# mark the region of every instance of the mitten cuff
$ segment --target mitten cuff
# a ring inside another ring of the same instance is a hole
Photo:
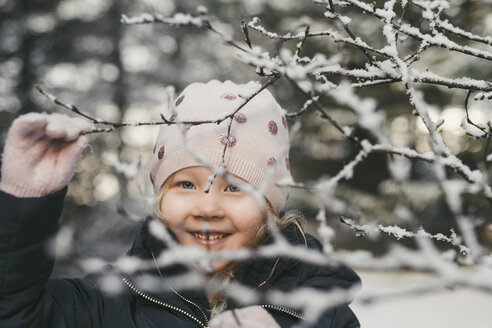
[[[55,191],[46,188],[38,189],[23,185],[17,185],[12,182],[6,182],[0,181],[0,190],[4,191],[4,192],[17,197],[22,198],[37,198],[45,196]]]

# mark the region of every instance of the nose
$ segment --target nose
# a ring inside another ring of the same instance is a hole
[[[195,203],[192,210],[191,214],[195,217],[208,220],[209,219],[221,218],[224,217],[225,213],[223,206],[223,202],[218,191],[212,189],[207,193],[203,192],[199,193],[195,199],[194,198]]]

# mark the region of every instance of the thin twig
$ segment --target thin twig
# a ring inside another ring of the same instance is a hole
[[[467,122],[488,135],[489,133],[485,127],[475,124],[471,119],[469,115],[469,100],[471,93],[472,95],[472,90],[468,90],[465,100],[464,105],[466,116]]]
[[[252,49],[252,46],[251,41],[249,35],[248,28],[247,24],[246,24],[244,19],[242,19],[241,22],[241,28],[243,32],[245,38],[244,39],[244,40],[250,49]]]
[[[301,41],[297,46],[296,51],[294,56],[298,58],[298,61],[300,56],[300,55],[303,48],[305,42],[307,38],[307,35],[309,35],[310,26],[308,25],[307,24],[304,34],[304,36]]]
[[[244,102],[239,105],[237,109],[231,113],[219,118],[215,120],[180,121],[165,118],[162,114],[160,116],[162,120],[161,121],[143,122],[113,122],[95,118],[87,114],[82,112],[74,105],[68,104],[58,99],[53,95],[45,91],[40,87],[36,85],[36,89],[54,103],[79,115],[89,120],[95,124],[108,125],[113,128],[107,129],[94,129],[86,133],[110,132],[117,128],[126,127],[131,127],[155,125],[160,125],[167,124],[165,125],[184,124],[196,125],[209,124],[219,124],[228,119],[232,119],[236,113],[258,94],[266,88],[273,84],[279,77],[275,76],[266,83],[257,91],[249,97],[245,98]]]
[[[344,29],[353,41],[357,40],[357,39],[356,35],[352,32],[348,25],[349,24],[344,23],[340,16],[335,10],[335,8],[332,0],[329,0],[329,11],[334,15],[335,19],[338,23],[342,25],[343,29]],[[362,48],[364,47],[359,47],[363,54],[367,57],[369,62],[371,62],[375,59],[371,56],[370,56],[366,49]]]
[[[459,252],[465,255],[469,253],[469,248],[462,244],[460,239],[452,228],[451,233],[449,237],[439,233],[434,235],[427,232],[421,227],[417,233],[415,233],[395,225],[391,226],[384,226],[380,224],[376,225],[360,225],[355,223],[354,220],[343,216],[338,217],[341,222],[348,226],[360,237],[373,233],[378,232],[384,233],[393,236],[398,240],[405,238],[410,238],[423,237],[437,240],[449,243],[458,248]]]

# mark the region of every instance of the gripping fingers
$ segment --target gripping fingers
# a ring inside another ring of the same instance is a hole
[[[92,131],[94,128],[93,124],[83,119],[77,118],[72,120],[76,121],[75,122],[76,127],[78,128],[79,132],[78,134],[81,135],[82,133],[86,133]]]
[[[82,156],[83,149],[87,146],[88,142],[88,138],[82,135],[78,140],[71,142],[61,151],[59,155],[58,166],[59,171],[65,178],[64,184],[67,184],[74,172],[78,162]]]
[[[8,138],[14,140],[18,141],[20,143],[33,143],[45,135],[45,128],[47,124],[46,118],[47,114],[33,113],[29,113],[21,116],[14,121],[9,131]]]
[[[91,126],[88,122],[81,119],[75,118],[71,118],[65,115],[57,114],[51,114],[48,119],[48,125],[46,129],[46,133],[50,138],[55,139],[63,139],[68,142],[73,141],[78,139],[82,132],[89,131],[91,130]]]

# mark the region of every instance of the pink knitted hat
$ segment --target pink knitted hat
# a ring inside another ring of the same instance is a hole
[[[178,124],[161,125],[154,150],[150,177],[156,194],[169,176],[181,169],[194,166],[201,166],[200,162],[186,147],[185,140],[199,156],[204,156],[209,163],[216,166],[220,163],[224,147],[227,146],[225,157],[225,167],[226,171],[247,181],[256,188],[266,187],[264,195],[277,214],[283,208],[288,196],[288,187],[278,187],[275,183],[285,178],[290,178],[289,155],[289,141],[287,125],[283,110],[268,90],[264,89],[235,114],[229,136],[228,133],[229,117],[219,124],[211,123],[197,125],[187,124],[183,127]],[[214,121],[234,113],[245,100],[260,88],[259,83],[253,82],[242,85],[237,85],[230,81],[221,82],[214,80],[207,83],[193,83],[185,89],[175,102],[175,111],[167,120],[178,122]],[[270,167],[270,174],[266,173]]]

